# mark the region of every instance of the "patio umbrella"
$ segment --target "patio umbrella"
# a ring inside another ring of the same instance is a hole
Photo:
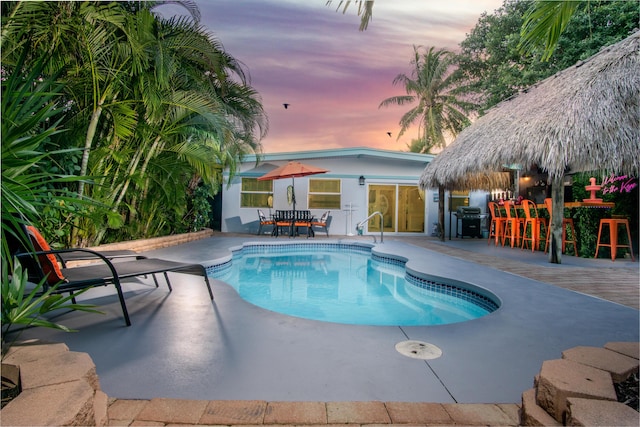
[[[549,262],[560,262],[561,254],[557,252],[557,244],[560,240],[563,203],[563,177],[566,170],[577,171],[601,170],[606,172],[637,175],[640,168],[640,97],[640,76],[638,72],[640,51],[640,30],[629,37],[613,45],[604,48],[597,54],[546,79],[497,105],[460,133],[456,140],[433,160],[425,169],[418,184],[423,188],[450,187],[468,180],[467,174],[500,172],[504,163],[534,164],[548,173],[553,189],[553,232]]]
[[[330,171],[314,166],[305,164],[295,161],[290,161],[290,162],[271,171],[258,178],[259,181],[266,180],[273,180],[291,178],[292,180],[291,191],[291,195],[290,199],[293,204],[293,210],[295,213],[295,183],[294,181],[295,177],[302,177],[310,175],[326,173]]]

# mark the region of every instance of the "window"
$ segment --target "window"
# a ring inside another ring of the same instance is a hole
[[[309,179],[308,205],[309,209],[341,209],[341,181],[338,179]]]
[[[246,208],[267,208],[272,207],[273,199],[272,195],[273,193],[273,181],[269,180],[265,181],[259,181],[255,178],[242,178],[241,191],[241,207]]]
[[[469,206],[469,192],[461,191],[452,191],[450,195],[450,204],[449,209],[451,212],[456,211],[458,207],[463,206]]]

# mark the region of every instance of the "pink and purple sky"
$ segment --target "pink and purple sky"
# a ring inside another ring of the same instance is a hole
[[[341,1],[335,0],[328,7],[325,0],[196,0],[202,15],[202,24],[221,42],[228,53],[244,64],[251,78],[251,85],[259,92],[270,123],[269,133],[262,141],[264,153],[352,147],[366,147],[405,151],[411,140],[417,137],[417,127],[409,130],[397,141],[400,117],[413,106],[377,108],[388,97],[405,94],[404,87],[391,85],[393,80],[400,73],[410,74],[413,45],[458,50],[458,45],[475,25],[483,11],[491,14],[502,5],[503,0],[375,0],[372,19],[366,31],[359,32],[360,17],[356,14],[358,5],[353,2],[344,14],[336,9]],[[164,15],[179,9],[160,9]],[[284,102],[290,104],[286,110],[283,106]]]

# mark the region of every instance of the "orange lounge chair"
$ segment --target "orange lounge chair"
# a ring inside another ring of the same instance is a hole
[[[213,295],[205,267],[199,264],[190,264],[146,257],[140,255],[123,253],[120,251],[103,253],[84,248],[52,250],[46,241],[35,228],[22,225],[19,231],[4,230],[10,252],[13,256],[17,257],[29,274],[29,280],[34,283],[44,283],[43,292],[55,285],[57,293],[73,292],[91,287],[113,285],[116,289],[126,325],[130,327],[131,323],[122,289],[122,280],[134,277],[152,275],[157,288],[156,274],[163,273],[170,292],[172,289],[167,273],[174,272],[199,275],[204,278],[211,300],[213,300]],[[96,263],[68,268],[64,262],[73,259],[92,260]],[[24,242],[27,235],[31,242]]]

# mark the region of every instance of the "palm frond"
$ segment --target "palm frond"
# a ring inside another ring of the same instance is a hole
[[[549,59],[553,53],[561,35],[580,3],[579,1],[568,0],[556,1],[540,0],[534,2],[526,14],[521,29],[521,39],[518,47],[522,52],[530,54],[543,45],[543,53],[541,59],[545,61]]]

